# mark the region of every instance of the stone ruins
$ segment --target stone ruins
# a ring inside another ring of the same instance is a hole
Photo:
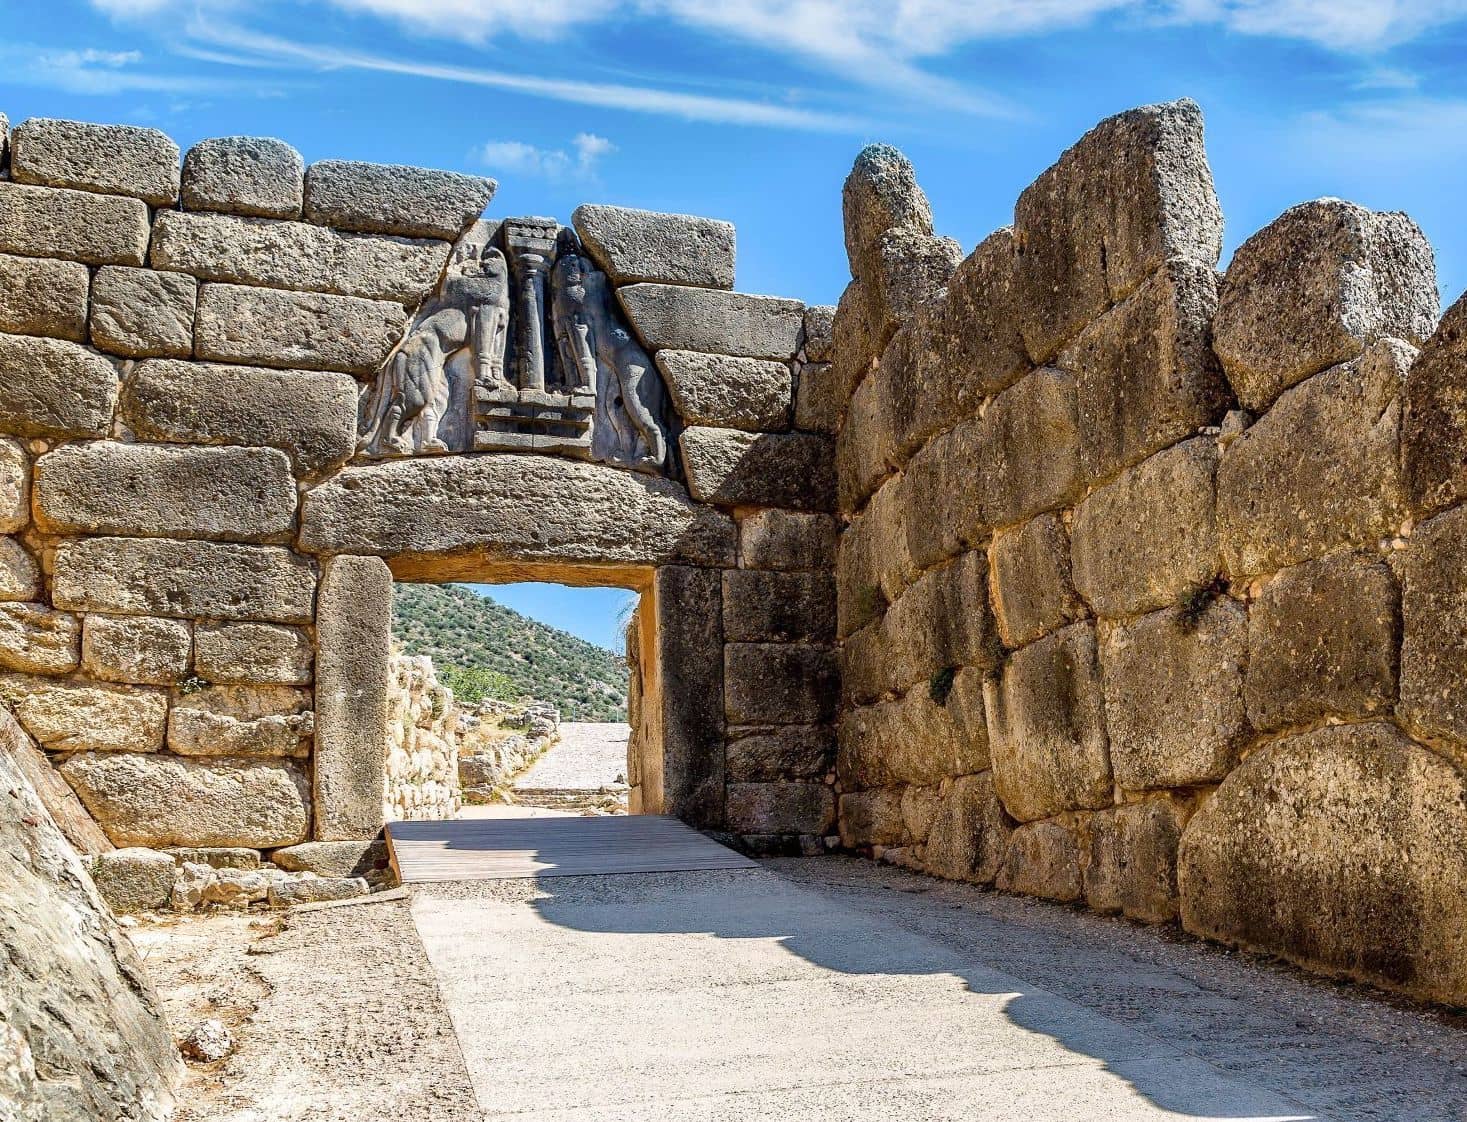
[[[631,636],[632,811],[671,813],[759,853],[853,849],[924,871],[1160,923],[1434,1001],[1467,1003],[1467,570],[1467,301],[1441,318],[1431,249],[1412,221],[1329,198],[1300,204],[1248,239],[1219,275],[1222,226],[1196,106],[1184,100],[1104,120],[1021,194],[1012,221],[968,254],[940,235],[906,158],[882,145],[862,151],[843,191],[850,284],[836,309],[734,291],[734,229],[708,219],[585,205],[570,220],[482,217],[496,184],[453,173],[335,161],[310,166],[281,141],[226,137],[180,151],[154,130],[34,119],[0,135],[0,693],[9,711],[4,876],[21,890],[0,895],[0,1043],[61,1119],[124,1097],[159,1118],[171,1063],[157,1048],[156,1009],[87,880],[71,849],[129,870],[236,859],[328,880],[361,878],[402,774],[388,771],[392,580],[539,580],[624,586],[642,594]],[[59,992],[132,994],[63,1050],[23,994],[38,977]],[[116,1055],[118,1035],[149,1042],[127,1079],[102,1079],[90,1055]],[[90,931],[87,954],[56,956],[79,922]]]

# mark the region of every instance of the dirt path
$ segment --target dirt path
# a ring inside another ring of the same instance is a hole
[[[627,746],[631,727],[624,723],[585,723],[565,722],[560,725],[560,740],[512,783],[516,798],[521,805],[616,813],[626,813]]]

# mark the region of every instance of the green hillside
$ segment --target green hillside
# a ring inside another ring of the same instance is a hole
[[[466,702],[485,695],[510,700],[527,697],[554,703],[568,721],[626,721],[627,668],[623,656],[524,616],[463,586],[400,583],[395,586],[393,631],[397,642],[406,653],[430,655],[441,680]]]

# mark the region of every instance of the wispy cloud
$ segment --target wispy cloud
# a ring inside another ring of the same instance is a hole
[[[590,133],[582,132],[573,137],[569,148],[546,148],[519,141],[489,141],[476,150],[475,155],[491,172],[515,172],[556,182],[574,180],[582,181],[594,179],[601,160],[617,149],[609,139]]]
[[[188,93],[228,89],[231,83],[202,76],[169,74],[145,67],[145,57],[139,51],[116,51],[88,48],[57,48],[13,42],[0,45],[0,63],[7,80],[19,84],[54,89],[73,94],[105,96],[131,92]]]
[[[1398,98],[1360,101],[1333,109],[1303,115],[1295,126],[1290,148],[1299,159],[1325,158],[1359,167],[1375,166],[1387,169],[1398,178],[1404,168],[1418,168],[1458,161],[1467,149],[1467,99],[1406,96]]]

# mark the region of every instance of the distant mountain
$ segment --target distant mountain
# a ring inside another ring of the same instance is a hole
[[[556,704],[566,721],[625,721],[628,670],[623,656],[525,616],[464,586],[398,583],[394,591],[393,632],[403,651],[432,657],[442,682],[454,688],[456,696],[469,701],[485,695],[511,700],[526,696]]]

